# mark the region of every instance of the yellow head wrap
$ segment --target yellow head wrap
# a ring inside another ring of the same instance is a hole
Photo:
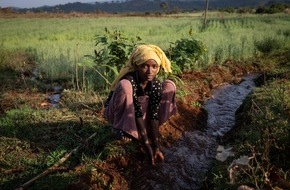
[[[172,72],[171,68],[171,64],[170,62],[163,51],[158,46],[154,45],[140,45],[134,50],[129,59],[127,63],[121,69],[119,74],[113,82],[111,88],[111,90],[115,90],[116,87],[121,78],[125,76],[127,73],[132,72],[137,70],[137,66],[142,64],[146,62],[147,60],[154,59],[158,65],[162,67],[163,68],[165,72]]]

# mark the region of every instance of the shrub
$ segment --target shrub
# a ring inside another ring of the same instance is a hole
[[[105,27],[105,35],[97,35],[95,40],[96,44],[95,45],[96,47],[94,56],[86,56],[93,59],[93,64],[88,61],[81,63],[84,65],[88,66],[100,76],[101,80],[105,80],[105,87],[111,82],[110,79],[114,79],[120,69],[125,63],[133,50],[141,39],[138,35],[135,39],[126,37],[121,31],[116,31],[111,32]]]
[[[176,64],[180,69],[182,71],[190,71],[194,69],[197,65],[203,54],[205,53],[206,49],[202,42],[199,41],[195,39],[191,38],[192,39],[185,39],[177,40],[170,49],[170,53],[172,61],[176,63]]]
[[[255,13],[258,14],[272,14],[282,12],[286,10],[288,6],[284,4],[280,3],[278,3],[270,5],[270,7],[263,7],[265,6],[259,7],[257,8]]]
[[[132,51],[137,44],[141,39],[140,37],[136,37],[136,39],[126,37],[121,31],[114,30],[116,31],[111,32],[107,29],[105,29],[105,35],[97,35],[96,38],[96,48],[100,47],[101,51],[95,50],[95,59],[94,59],[96,63],[103,63],[107,64],[111,66],[116,66],[118,70],[122,67],[127,60]]]
[[[259,41],[255,41],[254,44],[255,48],[259,51],[265,54],[271,53],[272,52],[276,49],[280,49],[282,45],[282,44],[279,40],[269,37],[267,37]]]

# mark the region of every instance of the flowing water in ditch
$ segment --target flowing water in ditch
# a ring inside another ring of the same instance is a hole
[[[205,131],[200,131],[186,132],[180,140],[170,148],[162,150],[164,151],[165,160],[164,163],[154,168],[147,171],[135,181],[139,184],[134,184],[133,186],[139,189],[169,190],[175,190],[179,189],[188,190],[193,190],[200,189],[202,185],[202,181],[207,172],[210,168],[217,153],[217,149],[218,145],[217,140],[218,136],[222,136],[234,126],[235,122],[235,113],[242,103],[244,99],[252,90],[255,86],[254,79],[259,76],[256,74],[252,74],[244,77],[241,83],[237,85],[233,85],[227,84],[214,91],[212,98],[205,103],[205,108],[208,113],[208,117],[207,126]]]

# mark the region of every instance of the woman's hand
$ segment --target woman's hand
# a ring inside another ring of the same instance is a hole
[[[160,163],[164,162],[164,156],[162,152],[158,150],[158,151],[155,152],[154,159],[154,163],[157,162],[162,162]]]
[[[149,126],[151,130],[153,138],[150,143],[147,132],[146,124],[143,118],[137,118],[137,126],[141,136],[141,140],[142,139],[144,143],[146,148],[149,155],[149,159],[151,160],[151,164],[154,165],[158,162],[163,162],[164,160],[164,156],[162,152],[160,151],[159,142],[159,138],[158,121],[154,120],[152,120],[149,122]],[[154,154],[153,152],[154,149]],[[151,144],[152,142],[152,146]]]

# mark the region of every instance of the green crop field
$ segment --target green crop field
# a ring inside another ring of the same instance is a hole
[[[255,42],[266,38],[273,39],[278,42],[280,46],[289,48],[290,36],[290,16],[286,14],[262,15],[255,15],[251,14],[247,15],[230,14],[213,12],[208,15],[207,27],[203,30],[203,17],[202,13],[188,14],[163,17],[125,17],[115,16],[90,18],[92,17],[52,18],[0,18],[0,47],[6,49],[12,50],[21,49],[31,49],[37,52],[37,62],[40,69],[47,73],[53,78],[63,75],[63,70],[68,71],[75,64],[76,59],[80,59],[85,55],[92,55],[95,48],[95,36],[105,34],[105,28],[111,31],[120,31],[126,35],[126,37],[134,39],[138,36],[142,39],[141,43],[150,43],[155,44],[164,49],[168,49],[176,40],[187,38],[193,38],[201,41],[206,46],[206,52],[203,56],[201,61],[203,66],[214,63],[220,63],[227,59],[245,60],[259,55],[254,45]]]

